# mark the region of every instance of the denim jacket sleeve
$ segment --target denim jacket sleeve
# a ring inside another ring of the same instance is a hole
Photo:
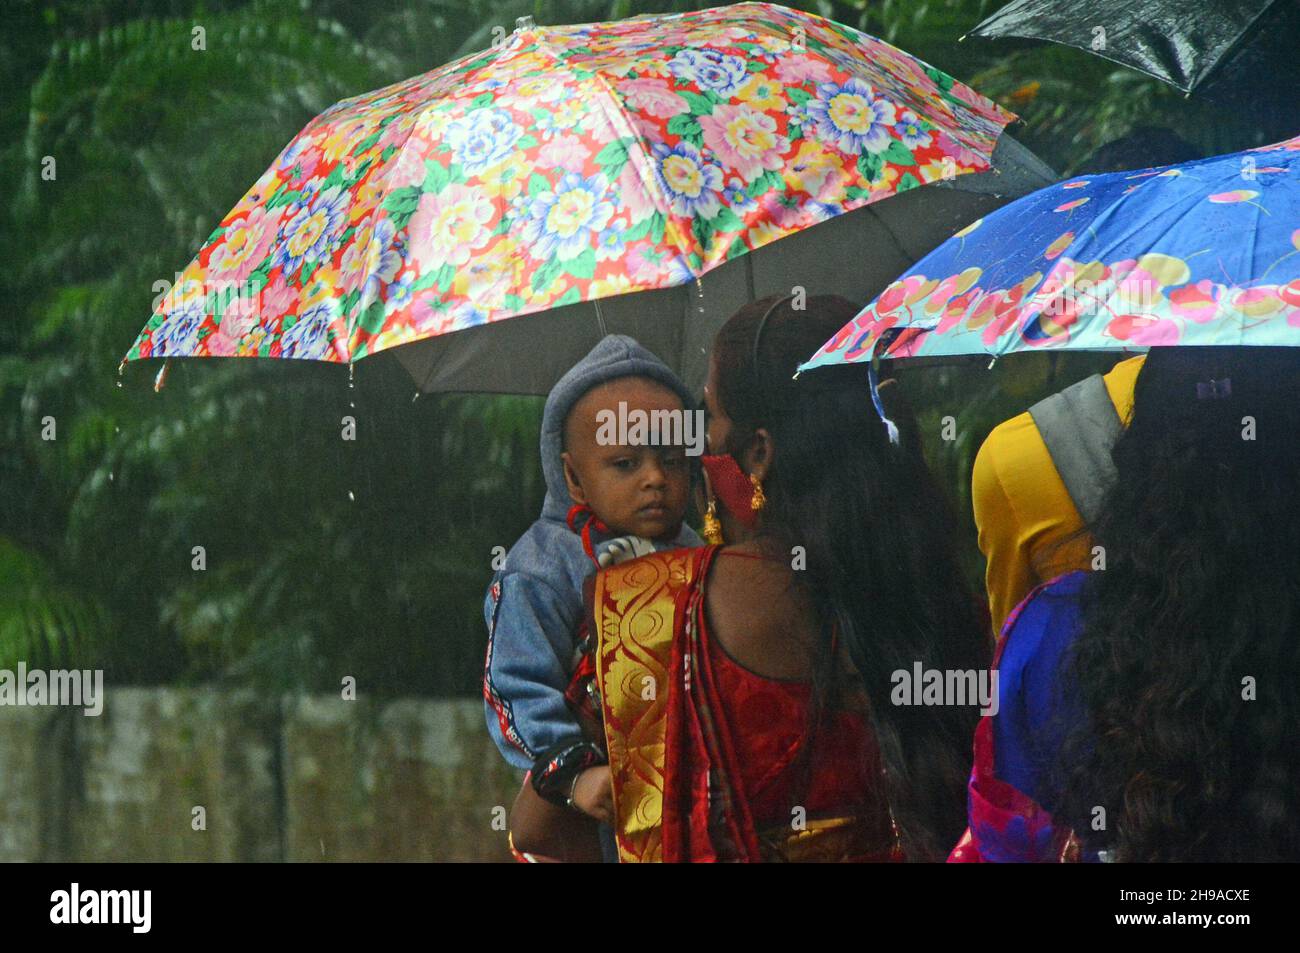
[[[565,701],[564,693],[571,676],[582,606],[578,593],[565,595],[538,577],[520,572],[499,573],[490,585],[484,605],[489,634],[483,688],[488,731],[508,762],[521,769],[532,768],[538,757],[564,743],[583,741],[582,729]]]

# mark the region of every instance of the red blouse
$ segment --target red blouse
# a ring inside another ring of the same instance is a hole
[[[829,712],[813,739],[809,765],[801,769],[799,755],[808,727],[811,681],[768,678],[743,667],[711,636],[700,612],[700,635],[712,665],[726,722],[740,768],[740,783],[757,829],[790,824],[792,807],[803,806],[809,818],[841,816],[888,811],[875,795],[880,774],[879,755],[866,715],[851,711]]]

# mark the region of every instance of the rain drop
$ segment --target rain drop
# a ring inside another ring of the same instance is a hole
[[[350,501],[355,501],[355,497],[353,491],[349,490],[348,492],[348,496]]]

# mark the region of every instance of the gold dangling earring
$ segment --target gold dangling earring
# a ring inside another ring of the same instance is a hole
[[[749,479],[753,487],[753,494],[751,500],[751,510],[756,511],[762,510],[766,503],[766,499],[761,482],[756,476],[750,474]]]
[[[706,542],[712,545],[721,545],[724,543],[721,524],[716,514],[716,501],[710,498],[703,520],[702,534]]]

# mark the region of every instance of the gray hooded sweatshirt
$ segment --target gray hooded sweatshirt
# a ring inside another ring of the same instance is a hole
[[[485,599],[485,616],[489,632],[484,684],[485,712],[489,732],[507,760],[518,768],[532,768],[538,757],[563,745],[582,742],[582,730],[563,697],[576,662],[576,635],[583,612],[583,581],[597,569],[584,549],[580,535],[567,526],[567,513],[573,505],[564,477],[561,450],[565,419],[576,402],[596,385],[621,377],[642,376],[661,382],[680,396],[686,409],[692,408],[692,397],[670,368],[629,336],[608,335],[558,381],[546,400],[541,431],[542,464],[547,490],[541,515],[506,554],[503,566],[494,576]],[[696,533],[684,524],[676,539],[654,545],[658,551],[703,545]],[[597,558],[616,544],[613,536],[592,531],[591,540]]]

